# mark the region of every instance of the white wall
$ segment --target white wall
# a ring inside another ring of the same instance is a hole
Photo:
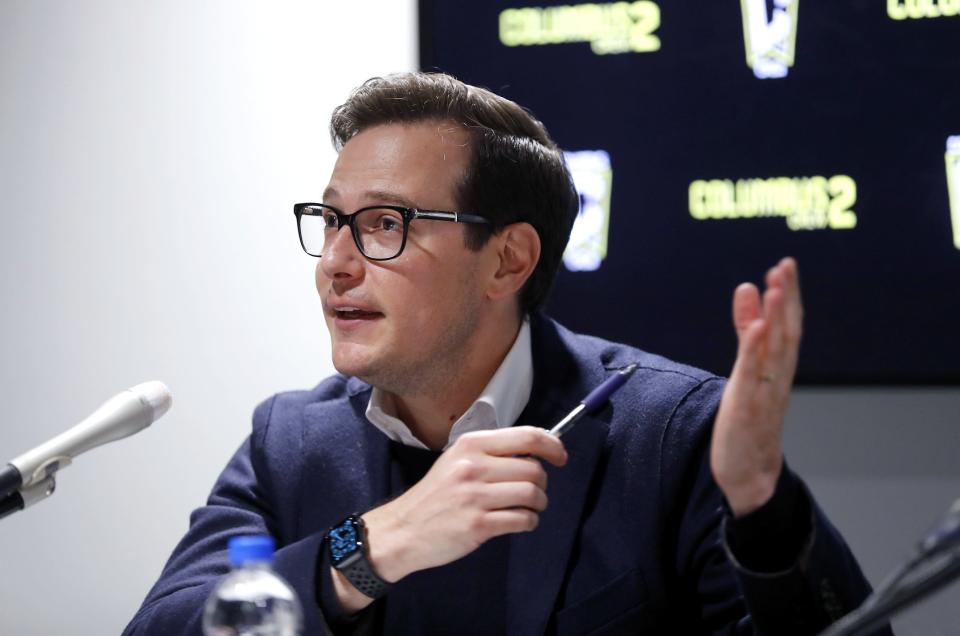
[[[331,110],[368,76],[415,68],[415,9],[412,0],[325,2],[67,0],[0,0],[0,325],[0,393],[5,407],[0,429],[2,462],[67,428],[113,394],[146,379],[161,379],[171,387],[175,404],[167,416],[137,436],[84,455],[60,475],[57,493],[50,499],[0,522],[0,634],[21,636],[71,633],[94,636],[118,633],[133,614],[222,467],[249,430],[253,406],[277,390],[312,386],[331,372],[326,334],[313,282],[313,259],[301,253],[291,204],[320,197],[334,157],[326,130]]]
[[[26,636],[67,633],[94,636],[119,633],[137,607],[223,465],[249,429],[249,416],[255,404],[277,390],[311,386],[330,372],[326,335],[312,281],[313,262],[297,246],[291,203],[319,198],[334,157],[325,131],[329,113],[357,83],[370,76],[415,67],[415,22],[413,0],[330,2],[64,0],[0,0],[0,391],[6,411],[0,425],[0,462],[64,430],[116,392],[146,379],[162,379],[175,393],[171,413],[138,436],[89,453],[60,475],[59,490],[50,500],[0,521],[0,634]],[[953,389],[802,390],[793,401],[787,436],[787,452],[852,545],[874,583],[906,555],[911,545],[960,492],[960,391]],[[960,633],[956,586],[898,621],[899,635]]]

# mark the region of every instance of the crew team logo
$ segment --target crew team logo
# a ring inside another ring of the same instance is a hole
[[[960,251],[960,135],[948,137],[946,144],[946,151],[945,155],[949,201],[951,213],[954,246]]]
[[[767,0],[741,0],[741,7],[747,63],[758,79],[785,78],[794,63],[798,8],[799,0],[773,0],[772,12],[768,15]]]
[[[564,151],[564,157],[580,199],[580,209],[574,223],[568,243],[563,256],[563,262],[569,271],[596,271],[606,257],[612,182],[612,168],[609,154],[603,150],[584,150],[582,151]]]

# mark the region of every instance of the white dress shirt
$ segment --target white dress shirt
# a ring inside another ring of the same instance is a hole
[[[529,322],[524,319],[514,343],[495,373],[477,399],[470,407],[453,425],[444,449],[448,448],[462,435],[468,432],[503,428],[512,426],[522,412],[530,398],[533,376],[532,354]],[[367,419],[392,440],[405,445],[423,449],[428,449],[397,416],[393,396],[374,387],[365,414]]]

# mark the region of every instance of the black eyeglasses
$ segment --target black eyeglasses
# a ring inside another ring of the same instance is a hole
[[[331,206],[318,203],[301,203],[293,205],[301,244],[307,254],[320,257],[344,225],[349,226],[355,243],[361,253],[370,260],[379,261],[389,260],[398,257],[404,249],[410,222],[415,219],[423,219],[478,224],[490,224],[489,220],[479,215],[385,205],[364,207],[351,214],[346,214]]]

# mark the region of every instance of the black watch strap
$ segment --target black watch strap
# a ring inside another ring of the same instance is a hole
[[[390,584],[379,577],[373,569],[368,560],[365,552],[359,552],[354,556],[346,561],[337,568],[350,582],[356,589],[369,598],[376,599],[385,595],[390,588]]]
[[[352,515],[330,529],[326,536],[327,547],[333,567],[341,572],[356,589],[369,598],[376,599],[385,595],[390,587],[390,583],[382,579],[373,569],[367,558],[368,550],[365,525],[362,518],[357,515]]]

